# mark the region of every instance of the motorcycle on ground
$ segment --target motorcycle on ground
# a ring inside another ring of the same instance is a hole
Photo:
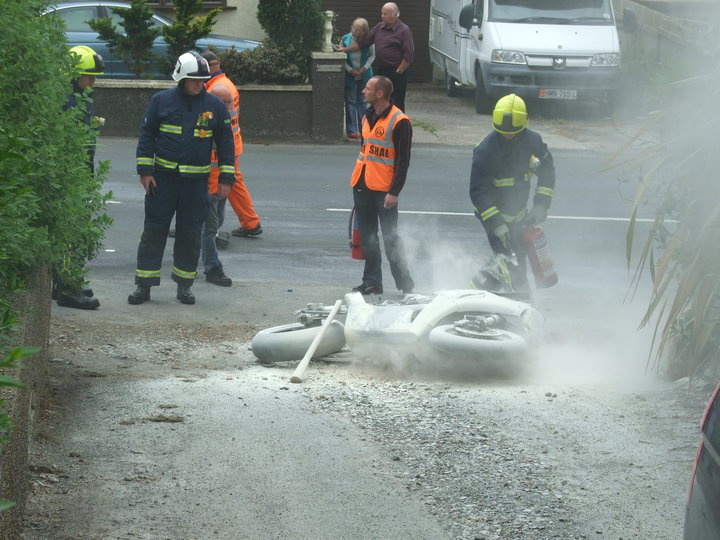
[[[542,340],[543,317],[537,308],[527,302],[513,298],[513,291],[492,292],[480,289],[441,290],[432,295],[408,294],[398,301],[388,300],[373,304],[358,291],[345,294],[342,307],[338,312],[339,320],[325,321],[333,306],[321,304],[311,304],[295,312],[297,322],[261,330],[253,338],[251,344],[253,353],[261,363],[270,363],[297,360],[303,357],[324,324],[329,324],[314,354],[314,358],[330,355],[346,350],[361,358],[403,357],[405,362],[468,362],[479,366],[502,365],[521,360]]]

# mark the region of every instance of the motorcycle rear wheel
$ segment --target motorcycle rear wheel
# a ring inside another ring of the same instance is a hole
[[[261,363],[269,363],[296,360],[300,360],[304,356],[321,327],[317,326],[307,327],[301,323],[293,323],[260,330],[251,340],[251,347],[254,354]],[[318,346],[313,358],[324,356],[340,351],[345,346],[344,325],[339,321],[332,321],[330,325]]]

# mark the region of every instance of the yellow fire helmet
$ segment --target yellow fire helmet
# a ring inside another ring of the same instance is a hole
[[[510,94],[501,98],[497,103],[493,111],[492,120],[493,118],[493,128],[497,131],[503,134],[515,134],[520,132],[526,128],[528,123],[527,110],[524,100],[515,94]]]
[[[104,63],[102,57],[91,48],[83,45],[79,45],[71,48],[70,51],[81,58],[76,65],[78,72],[82,75],[103,75],[104,69]]]

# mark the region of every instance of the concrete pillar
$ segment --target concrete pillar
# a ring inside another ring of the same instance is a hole
[[[346,57],[345,53],[313,52],[311,66],[312,102],[312,138],[313,142],[328,144],[341,142],[344,134],[344,64]]]

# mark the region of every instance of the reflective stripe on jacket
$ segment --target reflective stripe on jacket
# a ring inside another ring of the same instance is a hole
[[[533,178],[537,178],[533,203],[549,208],[554,193],[555,175],[553,159],[539,133],[526,129],[508,141],[502,134],[493,131],[474,149],[470,182],[470,197],[475,208],[475,212],[488,232],[493,230],[503,223],[515,223],[523,220],[527,213],[527,206]]]
[[[387,115],[377,120],[372,129],[364,115],[362,121],[362,134],[363,142],[351,179],[351,185],[355,186],[359,180],[364,166],[365,170],[364,176],[365,184],[368,189],[387,192],[391,186],[394,174],[395,150],[393,139],[393,131],[398,121],[405,119],[411,121],[400,109],[393,105]]]
[[[137,173],[141,175],[152,175],[155,170],[177,170],[181,176],[193,178],[207,178],[210,172],[213,145],[217,146],[220,177],[220,182],[232,184],[235,180],[235,162],[233,138],[230,118],[224,103],[204,89],[196,96],[189,96],[179,87],[155,93],[151,99],[141,125],[136,154]]]

